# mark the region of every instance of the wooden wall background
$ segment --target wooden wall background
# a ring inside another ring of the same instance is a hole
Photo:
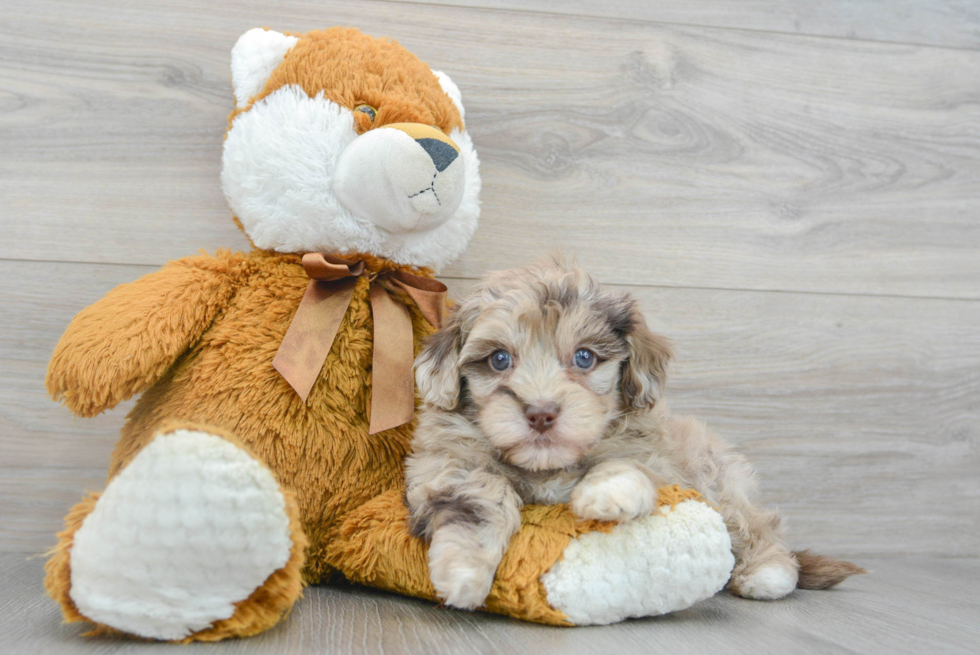
[[[907,555],[980,556],[980,36],[980,3],[956,0],[691,2],[459,0],[408,2],[200,2],[1,0],[0,8],[0,546],[4,552],[39,553],[52,545],[63,515],[85,490],[101,488],[109,455],[127,406],[92,420],[77,420],[44,396],[44,368],[54,344],[72,316],[111,288],[201,248],[248,247],[232,223],[218,183],[222,135],[231,106],[228,53],[238,35],[254,26],[300,31],[342,23],[392,37],[453,77],[463,91],[468,122],[483,162],[484,217],[468,252],[443,275],[458,292],[487,269],[520,264],[556,246],[573,253],[605,282],[629,288],[641,299],[654,326],[675,340],[680,353],[669,392],[676,411],[696,413],[740,446],[759,468],[765,500],[784,509],[795,544],[850,557]]]

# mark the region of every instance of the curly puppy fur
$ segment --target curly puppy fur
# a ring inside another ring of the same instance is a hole
[[[720,510],[730,531],[736,563],[728,588],[735,594],[754,599],[778,599],[798,587],[827,588],[862,570],[852,564],[788,550],[782,538],[778,513],[754,505],[754,474],[746,459],[696,420],[671,416],[661,398],[672,353],[668,340],[650,331],[632,296],[609,291],[581,269],[557,258],[528,267],[491,274],[455,309],[445,328],[431,337],[417,362],[417,383],[425,405],[413,440],[413,454],[406,460],[407,496],[415,533],[430,541],[430,575],[437,592],[449,605],[472,609],[482,605],[511,536],[519,529],[521,505],[566,503],[582,519],[625,521],[647,515],[656,509],[657,487],[676,483],[695,489]]]

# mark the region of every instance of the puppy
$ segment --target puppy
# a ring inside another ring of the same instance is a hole
[[[626,521],[648,515],[657,508],[657,487],[674,483],[694,488],[722,513],[730,533],[736,563],[728,588],[740,597],[777,600],[798,587],[831,587],[862,568],[807,553],[790,553],[782,538],[778,513],[755,506],[753,472],[746,460],[694,419],[671,416],[661,398],[672,353],[668,340],[650,331],[632,296],[606,290],[581,269],[558,258],[529,267],[490,274],[452,313],[445,327],[431,337],[417,361],[417,384],[424,404],[406,466],[407,496],[414,533],[430,541],[430,575],[437,593],[450,605],[471,610],[483,604],[510,538],[519,529],[521,504],[569,503],[573,513],[584,519]]]

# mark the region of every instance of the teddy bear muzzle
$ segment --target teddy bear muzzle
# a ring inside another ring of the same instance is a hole
[[[437,128],[417,123],[397,123],[372,129],[358,137],[346,147],[339,158],[332,188],[339,202],[353,214],[391,233],[398,234],[429,231],[443,224],[455,213],[461,202],[465,180],[465,167],[459,146]]]

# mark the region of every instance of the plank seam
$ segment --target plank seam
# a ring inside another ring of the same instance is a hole
[[[980,301],[980,297],[964,297],[930,296],[903,294],[882,294],[834,291],[821,291],[786,289],[684,285],[643,284],[603,281],[602,283],[609,286],[644,289],[717,291],[792,294],[840,297],[928,300],[943,301],[976,302]],[[121,262],[78,261],[60,260],[25,259],[0,257],[0,262],[19,263],[67,264],[78,265],[132,267],[138,267],[153,270],[160,268],[163,264],[144,264]],[[475,276],[440,275],[439,278],[444,280],[477,281],[482,278]]]

